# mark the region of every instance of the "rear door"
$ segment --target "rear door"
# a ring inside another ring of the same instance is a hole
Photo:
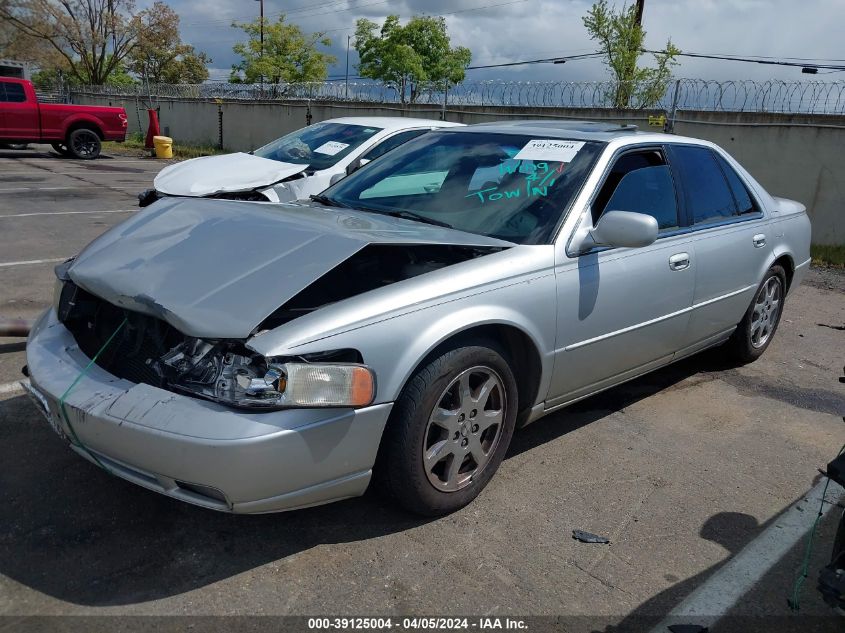
[[[40,129],[37,103],[28,100],[24,84],[19,82],[7,81],[0,80],[0,128],[5,139],[36,140],[40,139]]]
[[[674,144],[669,147],[669,157],[678,181],[695,254],[695,291],[686,344],[694,346],[705,344],[732,331],[742,318],[751,301],[760,282],[771,252],[767,220],[751,189],[733,167],[719,152],[704,146]]]

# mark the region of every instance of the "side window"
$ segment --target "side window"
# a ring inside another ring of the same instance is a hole
[[[692,218],[693,225],[704,225],[737,216],[736,203],[725,176],[712,151],[706,147],[680,146],[673,147],[673,153],[677,160],[677,167],[683,181],[686,204]]]
[[[641,213],[655,217],[662,232],[679,228],[678,207],[672,177],[663,155],[658,149],[649,151],[627,153],[617,159],[592,205],[592,213],[594,226],[605,211],[617,210]]]
[[[759,209],[749,192],[748,189],[731,165],[719,154],[715,154],[717,161],[720,165],[727,180],[732,193],[735,199],[739,214],[757,213]]]
[[[2,82],[2,88],[0,88],[0,101],[11,102],[26,102],[26,97],[23,85],[15,83],[6,82]]]
[[[398,133],[386,139],[372,148],[360,158],[370,161],[407,142],[408,141],[429,131],[428,129],[420,129],[418,130],[410,130]]]

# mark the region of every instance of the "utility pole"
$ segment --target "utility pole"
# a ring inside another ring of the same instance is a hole
[[[636,23],[638,26],[642,26],[642,21],[644,6],[644,0],[637,0],[636,5]]]
[[[264,0],[259,0],[260,4],[260,57],[263,58],[264,42]],[[641,16],[641,9],[640,14]]]
[[[347,35],[346,63],[345,80],[345,99],[349,100],[348,99],[348,95],[349,65],[349,57],[350,47],[351,35]]]
[[[260,45],[259,58],[263,61],[264,43],[264,0],[258,0],[260,4]],[[260,82],[263,90],[263,73],[260,78]]]

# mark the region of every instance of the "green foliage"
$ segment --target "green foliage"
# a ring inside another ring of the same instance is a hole
[[[135,18],[137,36],[134,46],[128,56],[130,70],[144,80],[154,83],[201,83],[208,78],[207,64],[212,61],[204,53],[195,51],[194,47],[181,42],[179,31],[180,16],[163,2],[156,1],[151,7],[140,12]]]
[[[845,244],[835,245],[812,244],[810,249],[813,265],[822,265],[845,268]]]
[[[591,39],[597,41],[605,58],[605,63],[614,75],[614,88],[610,96],[615,108],[646,108],[655,105],[664,93],[671,78],[671,69],[679,63],[675,59],[681,51],[668,39],[663,53],[652,54],[657,67],[650,68],[638,67],[637,62],[642,52],[645,33],[636,20],[636,4],[617,10],[608,7],[607,0],[597,0],[582,20]]]
[[[2,31],[13,29],[30,50],[24,58],[47,70],[62,69],[67,76],[82,84],[124,83],[129,80],[122,65],[135,43],[137,25],[134,16],[134,0],[2,0],[0,4],[0,21],[3,25]]]
[[[263,81],[275,84],[285,82],[289,83],[323,81],[327,77],[328,66],[337,61],[335,57],[317,49],[319,45],[330,46],[332,41],[321,32],[305,35],[298,25],[285,23],[285,16],[281,14],[275,23],[264,18],[264,36],[263,51],[260,38],[261,28],[261,19],[246,23],[233,23],[233,27],[241,29],[249,36],[247,42],[240,42],[233,47],[233,51],[241,57],[241,62],[233,66],[230,81],[251,83]]]
[[[363,18],[356,22],[355,46],[360,58],[358,69],[360,76],[377,80],[396,90],[402,103],[415,102],[420,95],[430,91],[441,91],[465,80],[465,70],[471,60],[471,51],[464,47],[451,48],[444,17],[415,16],[403,27],[397,15],[387,17],[380,29],[375,23]]]

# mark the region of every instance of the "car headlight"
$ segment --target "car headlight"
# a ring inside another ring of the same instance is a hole
[[[170,376],[168,381],[174,388],[196,394],[232,406],[263,409],[274,409],[300,407],[362,407],[371,404],[375,397],[375,375],[369,367],[356,363],[315,363],[284,359],[265,359],[258,355],[249,355],[223,351],[216,345],[195,338],[187,347],[179,346],[161,358],[158,365]]]
[[[216,384],[216,395],[218,400],[239,406],[280,408],[285,407],[362,407],[371,404],[375,395],[375,379],[372,371],[367,366],[350,364],[319,364],[288,362],[280,363],[268,362],[266,368],[254,367],[254,363],[238,364],[245,357],[235,357],[232,362],[239,365],[230,372],[224,372]]]

